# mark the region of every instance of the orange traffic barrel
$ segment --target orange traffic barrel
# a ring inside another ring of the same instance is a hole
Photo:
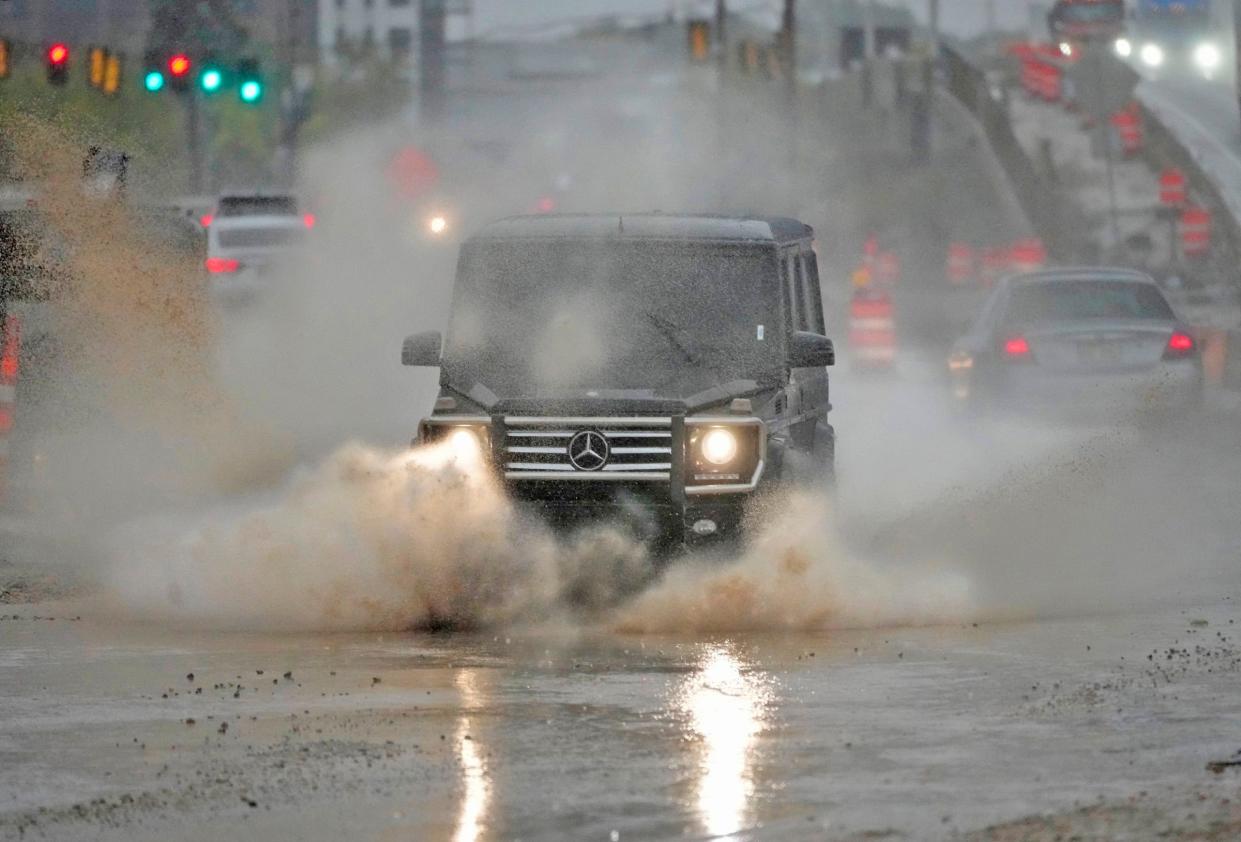
[[[1043,268],[1047,260],[1046,248],[1039,237],[1021,239],[1013,243],[1008,253],[1008,269],[1015,272],[1027,272]]]
[[[1112,116],[1111,121],[1119,139],[1122,152],[1127,157],[1135,155],[1141,152],[1143,144],[1142,124],[1139,115],[1131,107],[1123,109]]]
[[[975,278],[975,257],[973,248],[967,243],[959,242],[951,242],[948,247],[946,269],[946,275],[950,284],[956,286],[968,284]]]
[[[899,258],[894,252],[885,251],[879,253],[876,259],[875,278],[878,284],[889,286],[899,283],[901,272],[901,266]]]
[[[1174,167],[1163,169],[1159,178],[1159,198],[1161,203],[1166,206],[1176,207],[1184,204],[1187,198],[1186,191],[1186,179],[1182,171]]]
[[[979,281],[985,287],[991,287],[1001,278],[1008,269],[1009,263],[1009,249],[1005,247],[989,247],[982,250],[981,254],[979,272]]]
[[[868,366],[889,366],[894,363],[896,354],[896,339],[891,298],[884,292],[864,288],[856,291],[850,304],[849,325],[850,348],[855,362]]]
[[[1182,255],[1188,258],[1203,257],[1209,253],[1211,245],[1211,214],[1207,209],[1195,206],[1185,207],[1182,212],[1180,220],[1180,236]]]

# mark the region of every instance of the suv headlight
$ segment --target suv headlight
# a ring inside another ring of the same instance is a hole
[[[461,417],[432,417],[421,422],[415,444],[428,444],[440,442],[447,442],[454,452],[463,456],[476,452],[486,458],[490,451],[490,420],[483,418]]]
[[[737,455],[738,449],[737,437],[732,431],[726,428],[720,427],[708,430],[702,437],[700,447],[702,457],[708,462],[716,466],[725,466],[733,462]]]
[[[754,490],[762,474],[766,453],[766,427],[760,419],[735,417],[688,417],[685,422],[687,436],[686,459],[686,489],[689,494],[734,493]]]

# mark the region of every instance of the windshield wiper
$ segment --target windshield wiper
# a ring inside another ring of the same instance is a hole
[[[723,381],[723,376],[715,367],[710,365],[697,353],[680,340],[678,336],[686,333],[684,328],[651,311],[642,311],[644,315],[666,340],[682,357],[685,361],[695,368],[707,370],[714,378],[717,385]]]

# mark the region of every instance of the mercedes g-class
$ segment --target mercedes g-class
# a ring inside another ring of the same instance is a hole
[[[492,224],[462,244],[447,334],[432,331],[407,337],[401,354],[404,365],[440,366],[440,391],[433,414],[421,422],[417,441],[432,442],[451,435],[470,435],[513,498],[560,525],[610,517],[628,524],[653,544],[669,546],[740,535],[746,503],[761,491],[794,481],[829,484],[834,470],[834,431],[829,422],[828,366],[835,360],[825,328],[812,228],[791,218],[648,215],[515,216]]]

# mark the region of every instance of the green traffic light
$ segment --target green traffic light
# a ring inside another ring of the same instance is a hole
[[[202,74],[200,78],[200,83],[204,92],[209,93],[213,93],[217,91],[221,88],[223,81],[222,73],[217,68],[207,68]]]
[[[239,94],[242,101],[246,103],[255,103],[262,97],[262,87],[261,83],[255,80],[247,80],[240,85]]]
[[[161,72],[152,70],[147,72],[144,78],[144,85],[146,90],[150,92],[156,92],[160,90],[164,87],[165,81],[163,74]]]

